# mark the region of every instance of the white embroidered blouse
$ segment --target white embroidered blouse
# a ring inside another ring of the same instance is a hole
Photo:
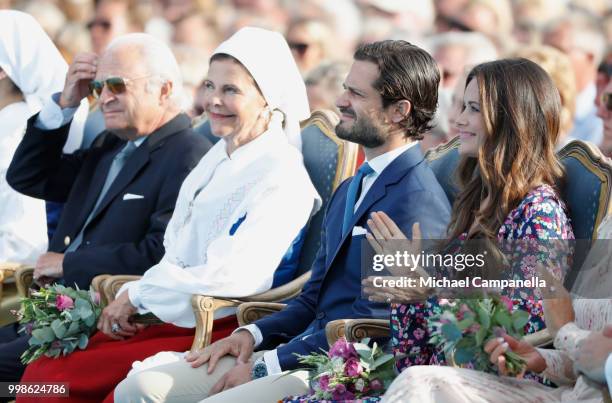
[[[120,291],[129,290],[129,297],[140,313],[151,312],[164,321],[183,327],[195,327],[195,321],[191,305],[191,295],[196,294],[230,297],[242,297],[265,291],[271,288],[274,273],[288,248],[309,219],[321,207],[321,201],[303,165],[301,152],[289,144],[278,122],[272,121],[270,129],[252,141],[240,147],[228,157],[225,140],[221,140],[208,152],[185,180],[181,188],[173,215],[166,230],[164,244],[166,252],[160,263],[150,268],[139,281],[127,283]],[[232,312],[217,312],[216,317],[226,316]]]

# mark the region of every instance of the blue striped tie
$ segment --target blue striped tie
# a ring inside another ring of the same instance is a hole
[[[349,227],[352,220],[354,214],[355,204],[358,199],[358,196],[360,191],[362,179],[366,176],[374,172],[374,171],[366,161],[358,170],[356,174],[353,178],[348,188],[343,222],[342,233],[344,235],[349,231]]]

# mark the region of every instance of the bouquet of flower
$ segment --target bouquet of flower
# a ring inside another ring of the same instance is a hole
[[[22,326],[20,331],[30,335],[29,343],[30,347],[21,355],[22,364],[29,364],[43,355],[54,358],[72,353],[76,348],[85,349],[94,330],[102,310],[99,294],[92,290],[86,291],[55,284],[32,292],[30,297],[21,299],[21,308],[16,314]]]
[[[456,365],[470,364],[473,368],[481,371],[495,373],[497,368],[490,362],[488,354],[484,350],[484,346],[490,338],[501,337],[506,334],[518,339],[524,337],[524,327],[529,319],[529,315],[525,310],[512,310],[513,304],[508,297],[495,295],[484,299],[456,299],[452,303],[447,300],[440,300],[442,312],[431,319],[429,325],[432,343],[443,349],[448,360]],[[511,376],[521,373],[525,365],[524,360],[518,355],[510,350],[505,353],[507,373]]]
[[[307,365],[313,368],[310,374],[311,395],[296,398],[291,396],[284,401],[298,402],[321,401],[343,401],[359,399],[366,399],[382,395],[395,376],[394,367],[394,357],[390,354],[385,354],[375,342],[372,348],[368,347],[369,339],[365,339],[360,343],[348,343],[344,338],[340,338],[330,349],[328,353],[313,354],[305,356],[298,355],[300,363]]]

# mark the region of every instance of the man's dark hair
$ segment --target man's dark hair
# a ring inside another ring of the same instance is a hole
[[[401,100],[409,100],[412,106],[409,116],[400,123],[405,129],[407,137],[419,140],[423,138],[423,134],[432,128],[431,122],[433,118],[437,107],[440,74],[437,64],[430,54],[418,47],[402,40],[385,40],[359,46],[354,55],[355,60],[372,62],[378,66],[379,72],[379,78],[372,84],[382,96],[383,108]]]

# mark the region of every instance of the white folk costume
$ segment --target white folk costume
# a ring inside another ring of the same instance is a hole
[[[228,157],[225,140],[219,141],[204,157],[183,183],[173,216],[166,230],[164,242],[166,253],[160,263],[147,270],[141,280],[125,284],[121,291],[128,289],[130,301],[139,308],[139,312],[152,312],[163,321],[184,327],[195,327],[191,303],[192,293],[229,297],[241,297],[265,291],[271,288],[274,273],[288,248],[312,215],[320,208],[321,201],[303,165],[301,153],[291,145],[288,138],[299,138],[299,121],[309,113],[305,89],[293,81],[301,79],[286,43],[280,34],[256,28],[244,28],[222,44],[215,52],[231,55],[247,68],[262,91],[269,107],[275,111],[266,131],[250,142],[241,146]],[[277,57],[272,59],[252,52],[255,42],[259,49],[265,47]],[[217,317],[223,317],[231,312],[218,312]],[[291,74],[280,69],[294,69]]]
[[[14,153],[22,138],[28,118],[37,113],[52,94],[62,90],[68,67],[61,55],[50,39],[33,17],[21,12],[3,9],[0,13],[0,67],[23,94],[24,101],[13,103],[4,107],[0,113],[0,262],[11,261],[32,264],[47,248],[47,232],[45,204],[43,200],[38,200],[21,194],[10,188],[6,180],[6,173]],[[72,124],[68,140],[64,148],[64,152],[71,152],[80,146],[84,123],[87,113],[87,101],[85,100],[79,109]]]

